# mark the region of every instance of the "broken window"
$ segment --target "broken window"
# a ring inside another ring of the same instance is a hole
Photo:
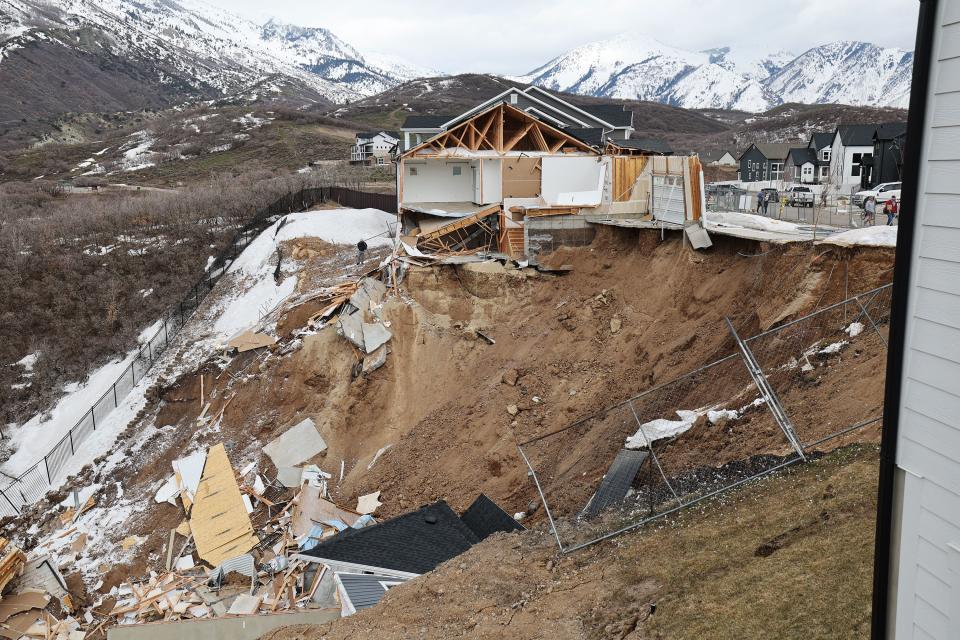
[[[410,174],[411,176],[415,176],[418,175],[416,167],[410,167]]]
[[[454,165],[453,168],[453,174],[454,176],[458,176],[462,175],[462,167],[458,165]]]

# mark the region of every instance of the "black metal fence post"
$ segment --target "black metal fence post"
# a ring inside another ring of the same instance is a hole
[[[43,459],[48,479],[48,484],[52,484],[52,478],[50,472],[48,458],[49,453],[46,457],[45,455]]]
[[[72,432],[72,428],[68,433],[71,449],[71,455],[75,455],[74,445],[73,441]],[[92,414],[93,413],[91,409],[91,416]]]
[[[0,494],[2,494],[4,498],[10,505],[14,512],[18,514],[20,513],[20,511],[13,503],[9,498],[4,491],[0,490]]]

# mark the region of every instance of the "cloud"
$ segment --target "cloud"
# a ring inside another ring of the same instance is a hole
[[[300,0],[272,0],[267,14],[259,0],[207,0],[227,9],[265,21],[269,16],[297,25],[326,27],[362,51],[378,51],[397,55],[417,64],[450,73],[473,71],[520,75],[577,46],[621,33],[655,34],[660,41],[673,46],[695,50],[723,46],[754,52],[787,50],[798,54],[820,44],[838,40],[862,40],[912,50],[918,9],[918,0],[780,0],[773,2],[730,0],[676,0],[652,2],[648,0],[486,0],[480,4],[443,0],[418,0],[400,3],[395,0],[365,0],[361,3],[335,2],[304,3]]]

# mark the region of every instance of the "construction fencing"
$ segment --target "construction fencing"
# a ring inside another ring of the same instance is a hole
[[[704,366],[580,420],[564,428],[519,444],[519,449],[542,500],[553,532],[561,552],[572,552],[633,529],[774,472],[804,461],[857,435],[853,432],[880,423],[891,288],[888,284],[748,338],[741,338],[729,320],[723,330],[730,334],[732,347],[721,357]]]
[[[330,200],[355,208],[391,206],[396,211],[396,199],[386,194],[368,193],[334,186],[307,188],[286,195],[255,214],[252,219],[239,230],[228,247],[215,258],[202,278],[194,284],[185,297],[162,318],[156,331],[140,345],[131,362],[97,401],[79,418],[77,422],[44,457],[17,477],[4,476],[0,482],[0,516],[16,516],[26,507],[42,498],[84,441],[88,439],[146,375],[154,363],[197,308],[219,279],[248,245],[279,216],[296,211],[302,211]]]

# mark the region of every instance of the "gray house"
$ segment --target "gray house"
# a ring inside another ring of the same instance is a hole
[[[740,180],[744,182],[752,182],[772,180],[776,181],[784,179],[784,168],[787,155],[790,150],[790,144],[772,143],[753,143],[738,158],[740,166]]]
[[[790,148],[785,161],[785,173],[786,179],[796,183],[805,184],[818,184],[818,176],[819,163],[815,149],[808,147]]]
[[[816,132],[811,135],[807,147],[814,151],[818,162],[817,179],[818,184],[828,180],[829,176],[832,147],[834,132]]]
[[[960,0],[921,1],[907,133],[911,141],[903,160],[903,214],[899,227],[889,337],[889,348],[880,466],[873,608],[873,638],[960,639],[960,285],[960,167],[960,65]]]
[[[467,111],[456,116],[408,116],[401,129],[403,144],[402,150],[405,151],[442,132],[447,131],[499,103],[505,103],[594,146],[601,147],[609,140],[628,140],[633,130],[633,112],[625,109],[622,105],[608,104],[576,104],[538,87],[531,86],[526,89],[510,88]]]
[[[877,128],[873,139],[874,147],[872,168],[870,174],[870,187],[881,183],[901,181],[905,147],[906,143],[906,123],[890,123],[881,125]]]

